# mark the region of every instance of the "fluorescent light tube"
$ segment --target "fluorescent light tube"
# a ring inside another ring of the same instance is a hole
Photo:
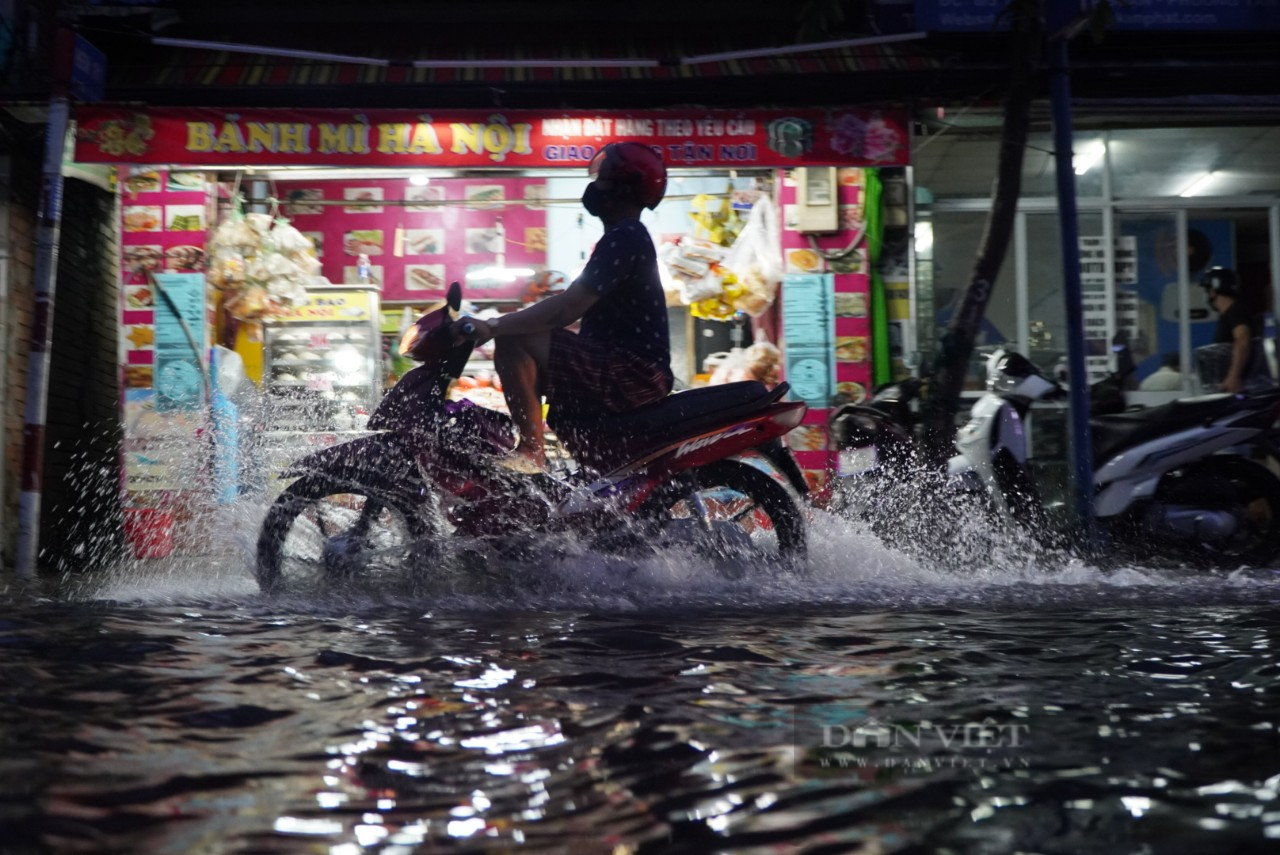
[[[1215,175],[1215,171],[1207,171],[1199,176],[1186,186],[1178,195],[1181,197],[1189,197],[1198,193],[1211,178]]]
[[[1074,171],[1077,176],[1083,176],[1102,159],[1106,152],[1106,144],[1099,139],[1083,149],[1075,159]]]

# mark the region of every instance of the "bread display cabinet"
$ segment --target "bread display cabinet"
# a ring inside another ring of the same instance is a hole
[[[263,427],[269,467],[273,473],[306,451],[347,438],[347,434],[362,431],[382,395],[382,380],[379,297],[376,287],[344,285],[308,290],[307,300],[264,324],[263,388],[266,395],[266,409]]]

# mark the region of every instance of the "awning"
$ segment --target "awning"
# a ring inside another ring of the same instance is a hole
[[[909,42],[856,45],[758,56],[729,44],[712,42],[673,42],[660,45],[596,44],[586,47],[508,49],[500,52],[473,48],[396,57],[372,52],[343,61],[186,47],[159,47],[113,62],[109,71],[107,101],[135,100],[160,105],[298,104],[336,106],[410,106],[427,102],[444,106],[481,106],[470,93],[484,89],[483,104],[515,106],[563,105],[598,92],[595,102],[635,107],[677,103],[742,104],[896,100],[908,92],[907,78],[940,71],[938,60],[909,49]],[[837,85],[846,94],[842,100],[831,89]]]

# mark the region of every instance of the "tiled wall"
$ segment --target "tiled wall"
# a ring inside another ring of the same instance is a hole
[[[793,227],[796,186],[789,177],[781,183],[779,200],[783,222],[781,235],[786,273],[831,273],[834,279],[834,320],[833,339],[834,381],[832,403],[861,399],[871,387],[870,285],[865,225],[866,171],[860,168],[842,168],[838,170],[840,232],[809,237]],[[825,424],[831,409],[811,407],[802,425],[788,435],[788,442],[815,486],[823,482],[835,463]],[[835,258],[822,257],[845,249],[849,250]],[[785,348],[786,331],[784,322],[782,337]],[[822,252],[814,253],[813,241]]]

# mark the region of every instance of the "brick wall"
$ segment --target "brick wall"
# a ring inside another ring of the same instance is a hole
[[[66,180],[61,240],[55,300],[41,521],[41,568],[79,569],[112,557],[122,544],[118,494],[119,434],[117,359],[117,315],[118,247],[114,195],[77,179]],[[16,545],[18,496],[20,492],[22,441],[34,298],[35,212],[38,201],[39,163],[15,154],[10,173],[11,191],[8,195],[8,240],[11,253],[7,320],[6,400],[3,445],[5,450],[3,547],[6,565],[11,566]]]
[[[17,504],[21,481],[22,433],[24,420],[27,362],[30,349],[33,294],[32,282],[35,247],[35,221],[40,165],[36,155],[14,153],[7,172],[2,177],[7,191],[0,203],[4,205],[8,231],[4,235],[10,254],[8,281],[9,293],[4,315],[6,358],[2,369],[5,397],[4,427],[3,532],[2,546],[5,566],[12,567],[16,548],[18,517]]]
[[[120,547],[122,526],[119,499],[120,422],[117,356],[118,322],[119,241],[114,195],[81,180],[66,180],[49,383],[40,566],[74,570],[111,560]]]

